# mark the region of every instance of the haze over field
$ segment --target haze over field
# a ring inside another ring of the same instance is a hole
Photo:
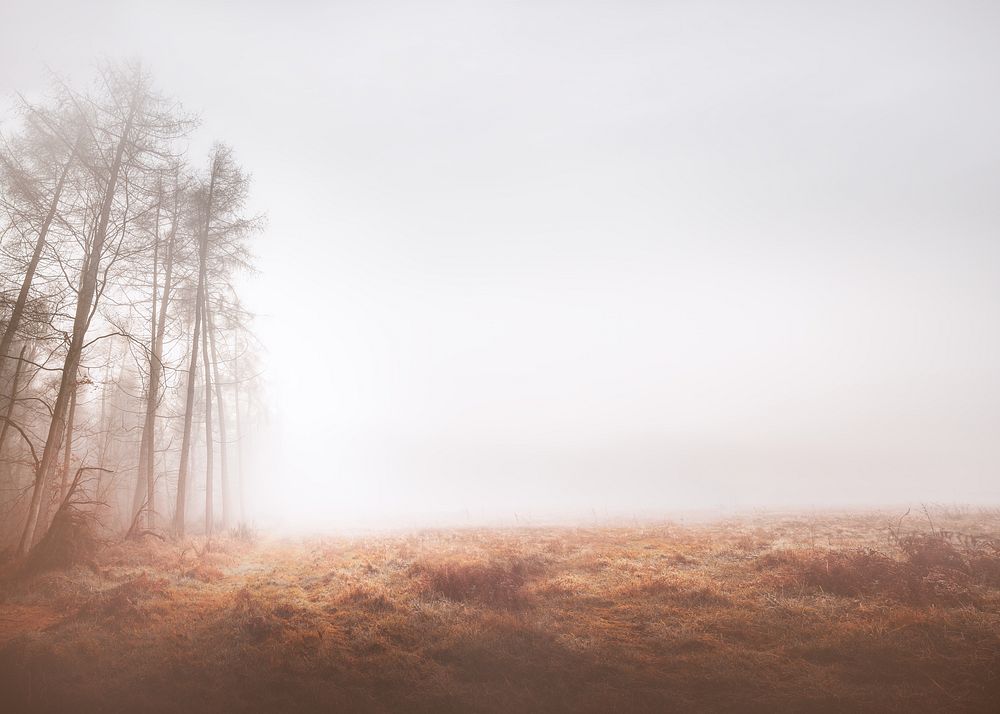
[[[16,713],[565,714],[996,713],[1000,695],[1000,39],[1000,4],[982,1],[602,0],[243,0],[5,0],[0,5],[0,711]]]
[[[14,123],[15,92],[40,97],[54,74],[89,82],[99,58],[138,57],[162,90],[202,117],[189,154],[201,160],[214,137],[224,137],[253,176],[250,208],[268,213],[267,231],[253,245],[260,274],[242,285],[263,346],[270,426],[246,446],[257,521],[310,527],[615,515],[713,507],[861,505],[929,501],[996,503],[1000,495],[1000,103],[1000,6],[988,3],[378,2],[203,3],[71,2],[8,3],[0,14],[0,79],[5,133]]]

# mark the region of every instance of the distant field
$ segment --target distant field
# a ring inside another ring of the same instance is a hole
[[[1000,512],[941,510],[928,513],[758,517],[693,526],[662,524],[645,527],[426,531],[396,536],[288,541],[234,539],[176,544],[153,539],[106,546],[91,563],[27,574],[8,571],[0,583],[0,711],[221,712],[992,712],[1000,711]]]

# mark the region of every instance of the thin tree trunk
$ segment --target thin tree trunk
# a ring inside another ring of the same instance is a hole
[[[156,415],[159,399],[159,390],[163,372],[162,354],[168,308],[172,286],[172,275],[175,241],[178,217],[178,194],[175,189],[175,199],[164,269],[164,285],[158,313],[156,308],[157,286],[158,234],[154,250],[153,293],[151,327],[152,335],[149,362],[149,380],[146,398],[146,410],[140,445],[139,470],[133,516],[141,506],[143,499],[147,501],[146,507],[147,529],[155,528],[156,513],[155,504],[155,437]]]
[[[234,360],[234,401],[236,429],[237,478],[238,482],[240,509],[240,524],[246,524],[245,498],[245,487],[243,469],[243,451],[240,398],[239,361],[238,354]],[[234,347],[238,349],[238,338]]]
[[[162,185],[158,185],[158,197],[154,222],[154,234],[152,264],[152,283],[148,380],[145,398],[147,407],[141,433],[132,511],[132,523],[141,509],[151,507],[154,494],[148,487],[146,455],[150,447],[151,430],[149,426],[149,406],[152,402],[152,384],[157,367],[154,363],[153,355],[157,336],[157,317],[159,250],[160,239],[159,234],[160,217],[162,205]],[[147,514],[147,524],[149,519]]]
[[[72,455],[72,442],[75,418],[78,396],[78,385],[74,385],[71,397],[67,422],[66,435],[64,441],[64,455],[62,479],[59,492],[59,502],[61,503],[65,496],[66,491],[69,485],[70,463]]]
[[[100,428],[102,432],[102,442],[100,450],[98,464],[99,468],[95,490],[95,500],[99,502],[103,497],[102,489],[107,452],[110,444],[111,429],[106,416],[106,405],[113,343],[109,339],[107,361],[106,359],[101,396],[101,402],[99,420]],[[95,503],[95,508],[99,507]]]
[[[55,216],[66,179],[77,152],[76,146],[64,165],[56,186],[48,211],[44,219],[35,243],[33,251],[24,275],[19,293],[6,327],[0,341],[0,380],[3,375],[9,350],[20,324],[33,280],[41,255],[51,223]]]
[[[3,450],[17,398],[19,383],[23,368],[24,360],[24,355],[27,348],[27,342],[21,348],[11,384],[11,388],[5,415],[4,423],[0,427],[0,455],[2,455]]]
[[[81,272],[73,330],[41,460],[36,472],[35,482],[27,520],[18,547],[18,555],[23,557],[34,540],[43,491],[48,483],[60,448],[65,426],[64,421],[72,385],[75,381],[94,304],[101,261],[109,226],[111,210],[121,170],[125,148],[130,139],[138,99],[137,95],[132,98],[128,117],[118,142],[105,189],[95,234]]]
[[[213,161],[206,209],[205,224],[202,231],[198,283],[196,299],[194,332],[193,336],[184,416],[184,427],[181,450],[174,522],[174,531],[179,536],[184,536],[185,518],[186,492],[190,459],[192,422],[198,357],[199,335],[201,328],[204,292],[207,279],[208,236],[211,225],[212,207],[216,175],[216,162]]]
[[[76,394],[77,390],[76,379],[74,381],[70,398],[68,414],[66,422],[66,432],[62,441],[63,454],[62,473],[57,492],[56,503],[61,503],[65,490],[68,486],[69,470],[69,461],[72,455],[72,437],[76,406]],[[36,533],[40,535],[50,522],[49,518],[53,500],[51,494],[54,484],[54,479],[50,479],[42,486],[42,499],[39,520],[40,528],[36,529]],[[41,539],[36,536],[35,541]]]
[[[149,394],[144,432],[149,434],[146,455],[146,475],[149,500],[147,515],[147,527],[151,529],[155,527],[155,472],[156,420],[159,397],[159,389],[163,372],[162,355],[167,315],[172,287],[172,274],[174,259],[174,253],[178,216],[178,193],[175,186],[175,200],[165,268],[163,291],[159,313],[159,321],[156,327],[156,338],[150,362],[151,373]]]
[[[206,323],[210,342],[211,350],[216,401],[218,408],[218,425],[220,444],[220,467],[222,502],[222,519],[223,527],[229,529],[231,522],[231,503],[228,464],[227,457],[227,434],[225,410],[225,404],[219,372],[215,333],[210,303],[206,296],[205,306],[206,312]]]
[[[205,404],[205,420],[206,458],[205,470],[206,478],[206,504],[205,523],[206,537],[211,538],[213,533],[214,519],[214,485],[213,481],[214,457],[214,444],[212,422],[212,373],[210,367],[208,336],[209,331],[207,317],[208,310],[207,306],[208,300],[206,294],[202,300],[202,307],[205,312],[203,323],[205,333],[202,339],[204,370]]]
[[[182,441],[179,466],[173,528],[175,534],[183,538],[184,532],[188,474],[190,462],[193,412],[198,358],[199,336],[201,329],[201,284],[203,277],[199,273],[199,286],[195,309],[194,324],[187,381]]]

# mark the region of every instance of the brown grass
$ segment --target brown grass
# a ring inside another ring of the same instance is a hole
[[[224,541],[164,543],[154,539],[107,546],[86,564],[0,579],[0,707],[3,711],[316,712],[892,712],[995,711],[1000,695],[1000,516],[964,511],[934,514],[933,526],[903,528],[886,515],[770,516],[684,526],[669,524],[615,528],[430,531],[375,538],[281,542],[239,535]]]
[[[76,614],[80,619],[97,619],[113,626],[118,626],[146,618],[151,611],[148,607],[149,601],[170,596],[168,579],[151,577],[145,572],[136,577],[121,584],[98,592],[83,602]]]
[[[452,559],[441,562],[417,562],[410,570],[410,576],[419,581],[421,590],[426,594],[435,595],[459,602],[471,602],[494,607],[515,607],[525,604],[522,590],[531,576],[540,573],[543,567],[539,561],[516,557],[478,562]]]

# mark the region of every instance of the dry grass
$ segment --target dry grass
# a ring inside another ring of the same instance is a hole
[[[275,542],[242,532],[215,543],[128,542],[107,547],[79,566],[7,577],[0,584],[0,709],[6,711],[643,712],[888,712],[995,711],[1000,695],[1000,515],[958,510],[938,513],[922,527],[884,515],[762,516],[738,521],[622,528],[430,531],[375,538]]]
[[[531,576],[542,572],[543,566],[538,558],[509,557],[502,559],[495,558],[481,561],[454,558],[443,562],[419,561],[410,569],[410,576],[420,582],[420,588],[425,594],[436,595],[458,602],[473,602],[488,606],[509,608],[523,605],[525,601],[523,589]]]

